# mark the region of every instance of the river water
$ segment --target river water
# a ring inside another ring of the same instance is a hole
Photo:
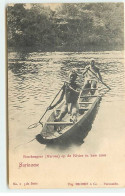
[[[36,141],[26,147],[24,144],[33,139],[41,130],[40,126],[35,129],[29,130],[28,127],[29,125],[39,121],[47,106],[50,104],[54,97],[68,77],[69,72],[72,68],[76,68],[79,74],[83,72],[85,65],[89,63],[93,59],[95,60],[97,67],[99,67],[103,80],[111,89],[103,98],[100,104],[100,107],[93,124],[91,131],[89,132],[82,145],[78,146],[73,145],[64,150],[83,148],[87,151],[98,151],[99,149],[103,149],[104,145],[110,141],[114,142],[113,138],[118,141],[119,141],[121,137],[125,135],[122,128],[123,126],[124,119],[121,112],[123,108],[125,99],[124,94],[125,96],[124,75],[124,55],[123,51],[107,51],[103,52],[81,52],[77,53],[71,52],[48,52],[44,53],[40,52],[22,53],[12,52],[8,54],[8,99],[9,129],[9,135],[10,147],[13,151],[18,145],[22,148],[32,149],[32,152],[38,152],[44,147]],[[45,118],[47,118],[48,112]],[[82,78],[79,79],[82,81]]]

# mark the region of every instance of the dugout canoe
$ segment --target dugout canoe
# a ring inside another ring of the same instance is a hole
[[[40,134],[36,135],[36,140],[41,143],[45,143],[44,144],[68,140],[72,138],[82,137],[80,135],[81,132],[84,136],[85,129],[87,129],[90,125],[92,122],[93,114],[99,104],[101,99],[101,95],[98,95],[98,91],[97,93],[93,95],[89,94],[90,92],[85,93],[85,88],[81,93],[78,100],[79,105],[79,109],[77,117],[77,122],[73,123],[71,117],[68,113],[60,122],[54,122],[54,121],[56,117],[59,113],[64,103],[63,103],[57,108],[56,113],[54,112],[53,111],[47,120],[43,125],[43,126],[42,130]],[[90,89],[95,91],[98,89]]]

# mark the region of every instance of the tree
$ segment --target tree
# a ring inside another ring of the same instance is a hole
[[[32,47],[35,51],[37,47],[38,48],[43,51],[74,51],[97,50],[118,50],[123,49],[124,31],[124,8],[123,3],[74,3],[70,4],[66,3],[61,5],[54,11],[48,7],[44,7],[44,4],[32,4],[28,10],[26,4],[17,4],[8,7],[7,17],[8,21],[8,42],[9,46],[17,47],[21,48],[28,47]]]

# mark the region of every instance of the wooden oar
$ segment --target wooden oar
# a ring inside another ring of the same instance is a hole
[[[59,94],[61,91],[63,87],[61,87],[61,88],[54,98],[49,107],[52,105],[56,98]],[[41,118],[40,117],[39,123],[45,115],[48,110],[48,106],[45,112]]]
[[[39,121],[39,122],[33,124],[28,127],[28,129],[36,128],[37,126],[41,124],[42,125],[41,121],[42,119],[45,115],[48,110],[48,106],[47,108],[42,116]],[[61,91],[63,87],[63,85],[56,95],[51,103],[49,107],[52,105],[56,98],[59,94]]]
[[[95,73],[88,68],[89,71],[94,75],[95,75],[96,78],[101,81],[102,84],[106,86],[110,91],[111,89],[107,84],[102,81],[101,80],[99,77],[97,77]]]
[[[86,70],[82,75],[84,76],[87,72],[89,69],[88,67]]]

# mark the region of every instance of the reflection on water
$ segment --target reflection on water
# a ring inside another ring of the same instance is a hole
[[[73,68],[77,68],[79,74],[83,72],[86,65],[93,59],[96,61],[96,64],[100,69],[103,80],[112,90],[107,93],[104,97],[102,101],[105,102],[121,101],[124,100],[124,69],[123,52],[121,51],[119,52],[114,51],[110,52],[85,52],[79,53],[69,52],[71,53],[63,52],[50,52],[42,53],[38,52],[28,53],[9,53],[8,62],[8,81],[9,115],[9,119],[14,123],[17,128],[16,130],[17,132],[15,137],[27,138],[33,134],[27,133],[27,127],[31,124],[38,121],[42,115],[46,108],[53,99],[55,95],[63,84],[67,79],[69,71]],[[10,132],[10,139],[13,138],[15,133]],[[79,75],[79,81],[82,81],[82,77]]]

